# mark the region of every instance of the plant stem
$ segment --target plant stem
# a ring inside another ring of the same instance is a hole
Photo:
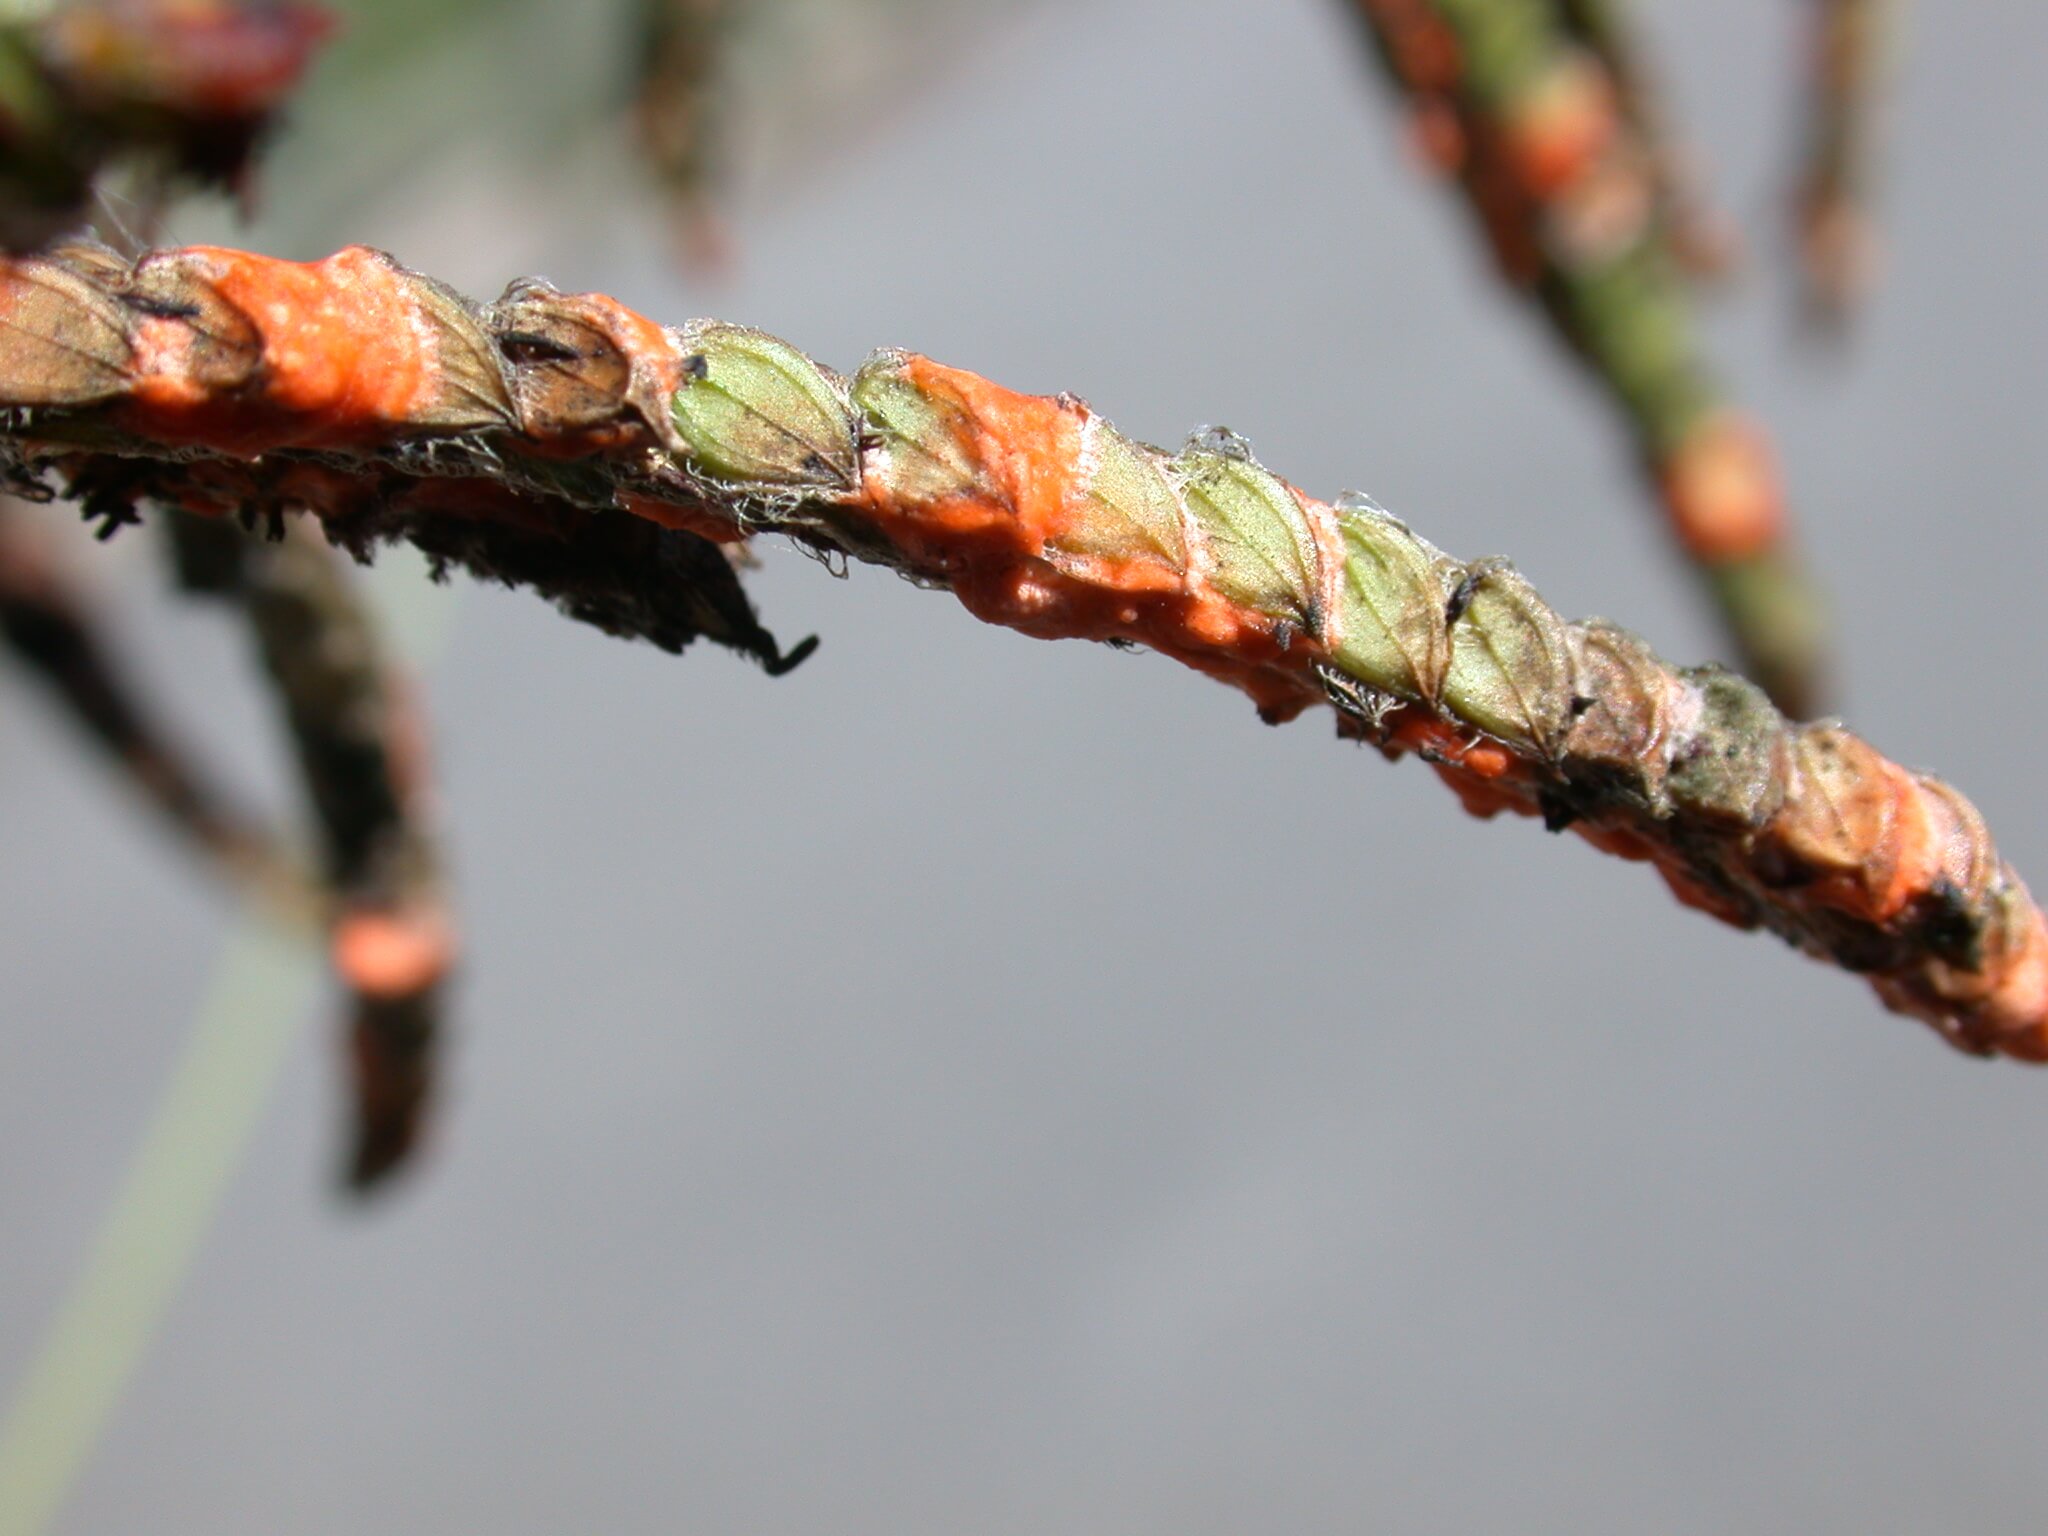
[[[1719,612],[1740,664],[1790,713],[1809,714],[1823,692],[1822,603],[1791,543],[1784,491],[1763,429],[1734,406],[1699,346],[1670,226],[1660,153],[1635,122],[1650,112],[1640,69],[1618,79],[1607,59],[1617,45],[1614,18],[1582,15],[1578,37],[1551,0],[1352,0],[1379,57],[1408,99],[1418,143],[1437,168],[1456,178],[1507,285],[1535,302],[1555,333],[1603,389],[1626,428],[1675,538]],[[1727,580],[1730,567],[1761,579]]]
[[[1074,397],[1026,397],[912,354],[881,352],[845,381],[772,336],[715,321],[665,329],[608,298],[519,283],[481,308],[361,247],[303,266],[221,248],[183,248],[119,266],[97,251],[15,261],[0,270],[0,299],[15,327],[0,360],[0,465],[18,484],[59,488],[112,527],[152,501],[211,515],[311,512],[352,549],[400,538],[488,577],[539,586],[577,616],[675,648],[702,634],[782,670],[793,664],[755,619],[720,548],[775,530],[822,554],[878,563],[954,592],[975,616],[1042,638],[1075,637],[1152,648],[1244,689],[1270,722],[1332,703],[1342,734],[1430,762],[1476,814],[1516,811],[1656,867],[1681,900],[1741,927],[1762,927],[1872,980],[1882,999],[1973,1052],[2048,1059],[2048,926],[1968,802],[1943,783],[1897,766],[1833,722],[1791,725],[1755,686],[1719,668],[1674,669],[1611,625],[1563,622],[1503,561],[1457,562],[1363,499],[1323,503],[1268,472],[1229,434],[1203,433],[1173,456],[1128,440]]]

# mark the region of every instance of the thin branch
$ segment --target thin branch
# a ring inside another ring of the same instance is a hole
[[[255,816],[241,810],[154,718],[43,537],[12,503],[0,502],[0,641],[53,695],[172,830],[263,915],[297,930],[328,931],[336,970],[349,990],[353,1127],[346,1182],[364,1190],[397,1171],[418,1143],[431,1105],[441,1000],[455,945],[427,819],[419,730],[408,692],[381,655],[374,627],[318,532],[294,523],[275,546],[225,520],[174,515],[168,520],[186,587],[232,598],[247,614],[280,701],[324,843],[324,877],[318,881]]]
[[[1550,0],[1350,0],[1386,68],[1408,98],[1417,139],[1430,161],[1457,179],[1507,284],[1536,301],[1556,333],[1586,366],[1624,421],[1676,539],[1715,601],[1742,664],[1788,711],[1806,713],[1820,694],[1822,604],[1791,545],[1783,487],[1762,428],[1735,407],[1697,344],[1690,304],[1659,209],[1655,157],[1631,129],[1617,101],[1617,85],[1595,52],[1573,39]]]
[[[1126,440],[1078,399],[1021,396],[912,354],[880,352],[847,381],[765,334],[709,320],[666,329],[610,300],[522,282],[482,309],[360,247],[307,266],[214,247],[156,252],[127,268],[79,251],[0,267],[0,305],[12,332],[0,359],[0,462],[19,483],[59,485],[112,527],[152,500],[215,515],[312,511],[347,545],[405,538],[445,560],[542,587],[580,616],[676,647],[701,633],[779,668],[793,662],[757,624],[716,545],[767,530],[950,588],[974,615],[1042,638],[1075,637],[1153,648],[1243,689],[1274,723],[1329,702],[1345,735],[1431,762],[1474,813],[1527,813],[1657,869],[1682,901],[1868,976],[1889,1006],[1929,1021],[1963,1050],[2048,1059],[2048,925],[1960,793],[1894,764],[1833,722],[1792,726],[1754,685],[1716,667],[1675,670],[1611,625],[1563,622],[1503,561],[1454,561],[1364,499],[1311,499],[1264,469],[1228,434],[1201,434],[1175,456]]]
[[[321,840],[327,882],[332,959],[351,996],[352,1140],[345,1181],[359,1191],[385,1180],[403,1165],[423,1134],[432,1100],[442,998],[454,955],[454,927],[446,903],[438,853],[427,819],[423,735],[407,686],[384,654],[370,615],[317,529],[294,521],[273,541],[245,532],[229,521],[174,514],[170,520],[185,586],[234,600],[245,614],[277,698]]]
[[[1730,221],[1708,201],[1692,156],[1672,126],[1664,106],[1665,90],[1650,65],[1630,0],[1557,0],[1559,11],[1570,34],[1597,57],[1608,76],[1622,118],[1643,149],[1665,234],[1674,256],[1687,272],[1704,278],[1721,275],[1734,263],[1736,240]]]
[[[0,23],[0,244],[11,249],[37,249],[80,225],[97,178],[110,163],[128,164],[144,173],[146,194],[154,201],[180,180],[244,193],[254,153],[332,22],[325,12],[294,0],[70,0],[65,5],[13,5]]]
[[[715,271],[727,261],[729,241],[716,201],[726,174],[727,152],[722,139],[726,52],[741,0],[637,0],[640,16],[635,122],[641,148],[665,185],[673,205],[679,245],[691,266]]]
[[[117,652],[95,621],[91,604],[68,582],[55,552],[13,503],[0,500],[0,638],[17,662],[42,682],[88,738],[101,748],[133,791],[232,889],[268,915],[299,924],[318,909],[318,900],[304,871],[254,815],[242,810],[156,718],[117,660]]]
[[[1873,147],[1892,34],[1897,26],[1897,0],[1806,0],[1811,36],[1803,148],[1791,205],[1807,316],[1824,333],[1842,333],[1870,290],[1877,262],[1877,239],[1869,208]]]

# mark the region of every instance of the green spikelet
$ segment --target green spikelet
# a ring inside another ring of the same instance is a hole
[[[890,461],[892,483],[905,498],[930,502],[952,496],[987,492],[978,462],[961,446],[966,417],[957,405],[925,395],[906,375],[907,353],[886,350],[873,355],[856,374],[850,390],[851,401]]]
[[[1505,564],[1481,561],[1470,567],[1449,601],[1451,662],[1443,686],[1443,704],[1460,719],[1523,751],[1553,757],[1570,720],[1571,662],[1563,622],[1518,573]]]
[[[1319,556],[1307,515],[1292,488],[1244,454],[1208,446],[1219,439],[1205,435],[1194,440],[1172,463],[1189,511],[1207,537],[1214,562],[1213,583],[1225,597],[1270,617],[1288,619],[1318,637],[1324,628],[1319,600]]]
[[[1334,660],[1352,677],[1386,693],[1433,706],[1440,695],[1450,660],[1449,638],[1442,618],[1447,592],[1447,558],[1381,509],[1359,498],[1341,497],[1335,508],[1345,553],[1333,647]]]
[[[714,322],[692,328],[684,337],[689,349],[685,381],[671,402],[674,422],[696,465],[720,478],[745,483],[846,488],[854,485],[856,452],[849,411],[836,386],[814,362],[783,341],[747,327]]]
[[[1160,457],[1129,440],[1103,422],[1096,426],[1093,470],[1085,490],[1091,512],[1052,540],[1052,547],[1065,553],[1123,561],[1152,558],[1178,569],[1185,569],[1186,551],[1179,504]]]

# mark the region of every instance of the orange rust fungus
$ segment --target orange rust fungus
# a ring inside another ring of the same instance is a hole
[[[435,399],[440,380],[435,336],[409,275],[382,252],[351,246],[318,263],[294,263],[223,248],[195,247],[183,253],[220,297],[247,317],[261,338],[262,354],[255,399],[219,399],[196,387],[183,360],[194,334],[172,320],[145,321],[141,329],[142,353],[128,414],[141,431],[173,431],[208,447],[247,455],[280,448],[344,448],[387,439]]]
[[[1722,412],[1706,418],[1682,439],[1661,468],[1662,489],[1681,541],[1694,557],[1708,564],[1732,563],[1764,553],[1780,541],[1786,519],[1783,493],[1767,441],[1753,423],[1737,412]]]
[[[1436,761],[1430,764],[1441,781],[1455,793],[1464,811],[1478,819],[1489,820],[1502,813],[1530,815],[1530,807],[1521,795],[1507,790],[1484,778],[1475,776],[1466,764],[1448,761]]]
[[[1077,403],[1013,392],[969,372],[949,368],[914,354],[905,360],[905,378],[923,395],[950,403],[957,444],[982,468],[1000,500],[987,501],[964,495],[921,510],[922,521],[950,532],[987,535],[992,546],[1018,553],[1042,554],[1046,543],[1068,527],[1070,502],[1077,493],[1073,480],[1087,408]]]
[[[976,375],[912,355],[904,363],[905,375],[920,393],[949,405],[956,444],[978,468],[989,494],[957,493],[925,502],[898,495],[885,473],[869,472],[859,496],[891,539],[913,557],[942,562],[957,597],[976,617],[1043,639],[1125,640],[1150,647],[1247,692],[1263,717],[1276,723],[1293,718],[1321,697],[1308,666],[1322,652],[1298,639],[1291,653],[1282,649],[1272,617],[1226,598],[1204,579],[1147,561],[1076,560],[1058,556],[1047,547],[1081,513],[1082,434],[1092,412],[1078,400],[1015,393]]]
[[[353,991],[374,999],[393,999],[415,995],[443,978],[453,962],[453,943],[444,920],[434,915],[372,909],[349,911],[336,921],[331,935],[331,958],[335,971]]]
[[[669,330],[609,295],[598,293],[587,293],[574,296],[606,322],[615,340],[637,367],[652,368],[664,390],[671,393],[680,382],[682,358]]]
[[[1521,103],[1504,126],[1505,146],[1522,185],[1536,201],[1549,200],[1581,180],[1614,147],[1620,123],[1611,87],[1604,72],[1590,60],[1577,59],[1554,70]]]
[[[1893,790],[1895,809],[1887,848],[1890,878],[1877,894],[1867,916],[1878,923],[1886,922],[1903,912],[1909,904],[1929,893],[1940,872],[1937,849],[1931,831],[1928,800],[1915,775],[1900,766],[1886,762],[1883,776]]]
[[[1459,758],[1460,765],[1468,771],[1487,779],[1501,778],[1510,771],[1512,760],[1505,748],[1490,744],[1481,744],[1468,747]]]

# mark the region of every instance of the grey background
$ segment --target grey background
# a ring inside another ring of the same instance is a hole
[[[1155,658],[1025,642],[874,571],[841,582],[775,548],[754,586],[770,622],[825,646],[782,682],[712,652],[677,661],[576,629],[529,599],[469,590],[428,684],[469,943],[451,1100],[431,1165],[393,1200],[350,1211],[324,1189],[336,1118],[329,1038],[310,1028],[196,1268],[61,1523],[64,1532],[2026,1531],[2048,1520],[2048,1078],[1957,1058],[1850,980],[1678,909],[1648,875],[1529,825],[1469,821],[1428,773],[1338,746],[1317,721],[1269,732],[1239,698]],[[1345,19],[1328,0],[1106,0],[1006,15],[744,207],[742,263],[717,287],[678,276],[648,194],[589,143],[522,180],[520,123],[547,80],[484,56],[498,90],[390,184],[323,192],[318,153],[294,146],[252,242],[306,256],[360,238],[483,294],[526,267],[675,317],[707,310],[775,329],[836,364],[906,344],[1032,390],[1072,389],[1155,441],[1222,420],[1308,488],[1364,487],[1458,553],[1510,552],[1560,608],[1624,618],[1682,659],[1713,648],[1602,414],[1485,274],[1459,208],[1411,172]],[[1886,284],[1848,358],[1816,357],[1793,339],[1776,224],[1791,118],[1794,8],[1780,0],[1668,0],[1650,11],[1688,121],[1752,238],[1749,275],[1712,321],[1739,390],[1775,424],[1812,551],[1836,594],[1848,718],[1897,757],[1940,768],[1978,800],[2021,869],[2048,873],[2040,793],[2048,324],[2039,164],[2048,133],[2048,12],[2032,0],[1921,6],[1895,116]],[[228,914],[10,679],[0,683],[0,1384],[20,1369],[86,1247],[211,970]],[[236,638],[159,600],[140,540],[95,566],[164,691],[248,775],[276,773]],[[568,5],[506,14],[528,58],[589,69],[611,40]]]

